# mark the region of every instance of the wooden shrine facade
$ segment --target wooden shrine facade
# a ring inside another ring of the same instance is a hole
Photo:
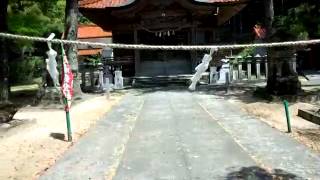
[[[217,44],[216,29],[226,22],[245,7],[249,0],[79,0],[80,12],[94,23],[101,27],[106,31],[112,31],[114,43],[137,44],[164,45],[192,45]],[[130,59],[134,62],[123,66],[124,76],[151,76],[164,75],[191,74],[199,59],[196,52],[178,51],[157,51],[135,50],[128,50],[114,49],[114,60],[123,58]]]

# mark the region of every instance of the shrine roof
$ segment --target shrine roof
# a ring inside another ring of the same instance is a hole
[[[79,4],[80,8],[92,8],[97,9],[115,7],[120,7],[125,6],[131,4],[137,0],[79,0]],[[239,3],[245,1],[243,0],[192,0],[199,3],[201,3],[218,4],[235,3]]]
[[[112,36],[112,32],[110,31],[105,31],[100,27],[94,24],[90,24],[88,25],[79,25],[78,30],[78,40],[90,41],[95,41],[96,39],[105,38],[111,38]],[[101,55],[102,49],[100,48],[88,48],[80,49],[79,47],[78,51],[78,55],[81,56],[96,55],[100,53]]]
[[[78,50],[78,55],[81,56],[82,56],[97,55],[102,53],[102,49],[101,48],[99,49],[82,49]]]
[[[112,37],[112,32],[109,31],[105,31],[100,27],[94,24],[90,25],[79,25],[78,30],[78,37],[79,39],[96,38],[108,37]]]

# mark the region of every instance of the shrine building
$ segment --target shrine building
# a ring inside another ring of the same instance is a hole
[[[112,32],[112,43],[134,44],[161,45],[200,45],[219,44],[228,38],[222,39],[221,32],[221,28],[225,23],[230,23],[230,19],[236,15],[248,5],[249,0],[79,0],[80,12],[91,21],[107,32]],[[193,70],[204,54],[193,51],[172,51],[150,50],[139,50],[113,49],[114,58],[113,62],[120,62],[123,71],[123,75],[127,77],[140,76],[151,76],[168,75],[191,74]]]

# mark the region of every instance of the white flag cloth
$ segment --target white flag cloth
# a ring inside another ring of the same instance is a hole
[[[201,63],[195,68],[196,72],[191,79],[191,83],[189,87],[189,90],[194,91],[196,89],[196,85],[198,81],[199,81],[202,76],[202,75],[208,68],[209,64],[212,59],[212,55],[208,54],[205,54],[202,60],[202,63]]]
[[[47,60],[46,58],[46,64],[47,64],[46,68],[49,73],[49,74],[53,81],[54,85],[55,86],[59,86],[59,73],[57,69],[57,64],[56,60],[57,52],[52,49],[51,49],[47,52],[48,58]]]

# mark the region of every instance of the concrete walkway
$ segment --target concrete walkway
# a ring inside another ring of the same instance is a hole
[[[287,179],[317,179],[320,175],[320,157],[286,135],[281,133],[258,120],[247,115],[226,101],[215,96],[202,93],[192,93],[182,90],[175,90],[164,89],[156,91],[130,92],[119,105],[115,108],[93,128],[84,138],[67,152],[63,158],[58,161],[56,165],[47,171],[40,179],[102,179],[137,180],[168,179],[172,180],[197,179],[271,179],[275,177],[281,177]]]

